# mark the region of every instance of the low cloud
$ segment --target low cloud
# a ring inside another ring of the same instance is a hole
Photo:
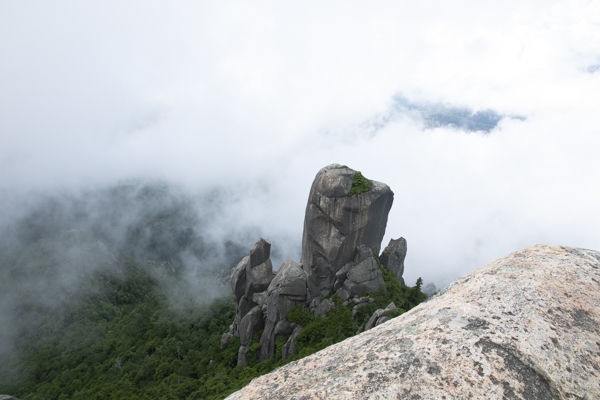
[[[42,3],[30,8],[13,2],[0,5],[0,49],[6,61],[0,65],[0,140],[0,187],[7,205],[0,213],[4,227],[18,216],[24,218],[38,200],[60,192],[76,203],[80,196],[129,180],[168,182],[192,197],[214,191],[219,207],[210,206],[210,237],[250,246],[261,235],[271,240],[278,260],[299,257],[303,216],[310,184],[318,169],[335,161],[361,171],[366,177],[388,183],[396,194],[385,241],[402,235],[408,240],[407,281],[411,284],[419,276],[440,286],[510,251],[541,242],[600,248],[594,172],[600,170],[596,155],[599,76],[592,68],[600,56],[599,9],[595,2],[511,1],[496,5],[470,1],[449,4],[425,1],[411,6],[392,2],[339,4],[217,3]]]

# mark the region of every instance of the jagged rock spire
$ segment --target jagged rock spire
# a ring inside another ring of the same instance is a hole
[[[353,187],[357,182],[357,171],[338,164],[331,164],[318,172],[312,184],[306,209],[302,247],[302,265],[309,278],[309,288],[311,296],[316,297],[332,293],[335,281],[335,274],[355,257],[356,249],[362,244],[378,255],[385,232],[389,212],[393,202],[393,192],[385,183],[369,181],[359,176],[367,182],[367,190],[361,193],[350,195]]]
[[[298,305],[308,306],[311,311],[316,308],[324,296],[335,293],[344,300],[357,297],[362,293],[379,291],[384,282],[375,258],[379,252],[394,194],[386,184],[365,179],[359,172],[338,164],[332,164],[320,170],[316,176],[311,188],[305,215],[301,265],[291,260],[284,262],[273,278],[270,258],[270,243],[263,239],[258,241],[247,256],[234,269],[231,276],[231,284],[237,306],[236,318],[229,333],[223,335],[222,345],[226,345],[232,335],[240,337],[241,346],[238,352],[238,364],[243,364],[254,334],[264,328],[260,341],[260,361],[274,356],[276,339],[282,335],[299,334],[297,327],[286,319],[288,311]],[[285,357],[293,354],[294,342],[286,344]]]

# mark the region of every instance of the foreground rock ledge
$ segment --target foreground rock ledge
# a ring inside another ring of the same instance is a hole
[[[256,379],[227,399],[463,399],[467,398],[488,399],[600,399],[600,252],[557,246],[538,245],[511,254],[455,281],[441,295],[386,323]]]

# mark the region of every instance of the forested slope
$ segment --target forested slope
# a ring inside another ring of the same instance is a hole
[[[185,276],[166,263],[140,261],[126,254],[120,254],[117,261],[91,238],[77,231],[55,237],[43,239],[21,252],[2,254],[2,316],[12,313],[11,326],[3,328],[3,361],[0,365],[0,393],[8,393],[23,399],[60,399],[64,398],[103,399],[107,398],[218,399],[240,388],[252,379],[285,363],[270,360],[259,364],[256,355],[258,336],[251,349],[246,366],[236,366],[238,343],[235,337],[224,350],[220,345],[221,336],[233,321],[235,309],[233,301],[228,296],[204,303],[201,293],[192,293],[186,285]],[[289,362],[353,335],[372,311],[394,300],[403,311],[412,308],[425,297],[418,288],[403,288],[392,274],[386,273],[386,288],[369,307],[364,307],[355,322],[351,315],[351,306],[343,307],[341,303],[324,318],[316,318],[300,308],[290,317],[305,327],[296,356],[285,362]],[[216,278],[211,284],[219,285]]]

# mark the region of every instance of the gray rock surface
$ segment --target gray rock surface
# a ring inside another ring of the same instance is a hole
[[[282,360],[286,360],[292,356],[296,353],[296,339],[298,335],[302,332],[303,328],[300,326],[296,326],[293,331],[289,338],[282,348]]]
[[[324,299],[324,300],[319,302],[319,304],[315,307],[314,312],[315,317],[319,316],[323,317],[327,315],[331,309],[335,307],[335,305],[332,301],[328,299]]]
[[[246,256],[241,260],[233,270],[231,274],[231,278],[230,282],[235,302],[238,304],[241,298],[245,295],[246,281],[246,270],[249,263],[249,256]]]
[[[364,332],[365,331],[367,331],[376,326],[377,319],[379,319],[384,314],[384,310],[383,309],[379,309],[374,312],[365,326]]]
[[[274,276],[270,256],[271,243],[261,238],[251,250],[249,255],[241,260],[232,272],[230,282],[237,306],[235,319],[229,334],[240,337],[242,347],[239,362],[243,362],[254,335],[257,331],[264,328],[260,341],[260,361],[273,357],[278,336],[291,334],[295,328],[285,318],[289,310],[298,305],[308,306],[315,316],[325,316],[335,304],[329,300],[323,300],[324,296],[336,292],[343,300],[348,301],[364,293],[379,291],[384,283],[382,275],[374,255],[379,252],[394,194],[388,186],[380,182],[370,181],[371,189],[366,192],[349,196],[357,172],[347,167],[333,164],[320,170],[312,185],[306,210],[303,240],[302,265],[287,260]],[[230,336],[222,335],[223,347],[229,342]]]
[[[367,296],[363,296],[365,297],[356,297],[352,299],[352,302],[355,304],[370,303],[375,302],[375,299],[371,297]]]
[[[252,297],[253,302],[257,303],[257,304],[262,306],[262,305],[266,304],[267,298],[268,298],[266,290],[265,292],[255,293]]]
[[[291,260],[287,260],[282,264],[275,277],[271,282],[267,290],[266,313],[266,319],[265,328],[260,340],[260,361],[273,357],[275,350],[275,343],[279,335],[283,335],[290,334],[292,329],[285,318],[289,310],[298,305],[304,305],[307,301],[307,278],[305,273],[299,264]]]
[[[261,238],[252,248],[249,255],[243,258],[231,272],[230,282],[236,306],[236,315],[233,324],[228,333],[223,334],[221,341],[221,347],[226,347],[233,335],[240,338],[241,346],[238,352],[238,366],[245,363],[247,351],[255,334],[264,328],[265,322],[264,314],[261,308],[267,301],[267,290],[274,277],[270,255],[271,244],[266,240]]]
[[[403,279],[404,267],[404,262],[407,251],[407,241],[402,237],[398,239],[391,239],[379,258],[382,265],[394,273],[403,284],[405,284]]]
[[[249,255],[243,258],[232,271],[230,282],[236,304],[236,315],[232,332],[233,335],[239,336],[239,327],[246,314],[263,300],[261,293],[265,292],[274,277],[272,269],[272,263],[270,259],[270,250],[271,244],[266,240],[261,238],[252,248]]]
[[[270,250],[271,244],[266,240],[261,238],[252,248],[249,256],[244,257],[232,271],[230,282],[236,303],[244,296],[251,300],[254,294],[262,292],[266,290],[274,276],[270,256]]]
[[[396,306],[392,301],[385,309],[379,309],[375,311],[365,326],[365,331],[366,331],[391,319],[385,315],[386,311],[390,311],[398,308]]]
[[[369,303],[360,303],[356,305],[352,308],[352,318],[355,319],[357,314],[360,309],[361,308],[362,308],[369,305]]]
[[[388,216],[393,200],[393,193],[387,185],[371,180],[372,190],[348,197],[356,171],[338,164],[332,164],[320,170],[315,177],[309,195],[305,216],[302,249],[302,265],[307,274],[310,293],[312,297],[324,296],[333,292],[337,272],[354,258],[356,249],[362,244],[378,254],[385,231]]]
[[[240,391],[231,395],[227,399],[464,399],[600,399],[600,252],[557,246],[538,245],[511,254],[457,280],[441,293],[404,314],[370,330],[257,378]]]
[[[257,266],[264,263],[269,259],[270,255],[270,250],[271,246],[270,242],[262,238],[260,238],[258,242],[254,245],[250,252],[250,264],[253,266]]]
[[[338,282],[342,280],[341,288],[335,292],[343,300],[347,300],[352,297],[356,297],[363,293],[372,292],[378,292],[384,283],[382,274],[373,255],[372,251],[362,244],[356,251],[355,261],[345,265],[336,276],[336,282],[335,286],[339,286]]]
[[[220,341],[220,345],[221,349],[222,349],[226,348],[229,344],[229,343],[233,336],[233,334],[229,332],[227,332],[223,334]]]
[[[246,364],[246,357],[249,347],[244,345],[241,345],[238,350],[238,359],[237,364],[238,366]]]
[[[238,333],[241,344],[245,346],[250,346],[252,342],[254,335],[264,328],[264,318],[263,313],[260,306],[255,306],[243,317],[239,325],[238,329]]]
[[[19,400],[18,398],[8,395],[0,394],[0,400]]]
[[[252,300],[253,295],[264,291],[268,288],[270,283],[274,277],[271,260],[270,259],[270,250],[271,244],[266,240],[261,238],[250,251],[249,260],[249,264],[246,268],[246,277],[245,296]]]

